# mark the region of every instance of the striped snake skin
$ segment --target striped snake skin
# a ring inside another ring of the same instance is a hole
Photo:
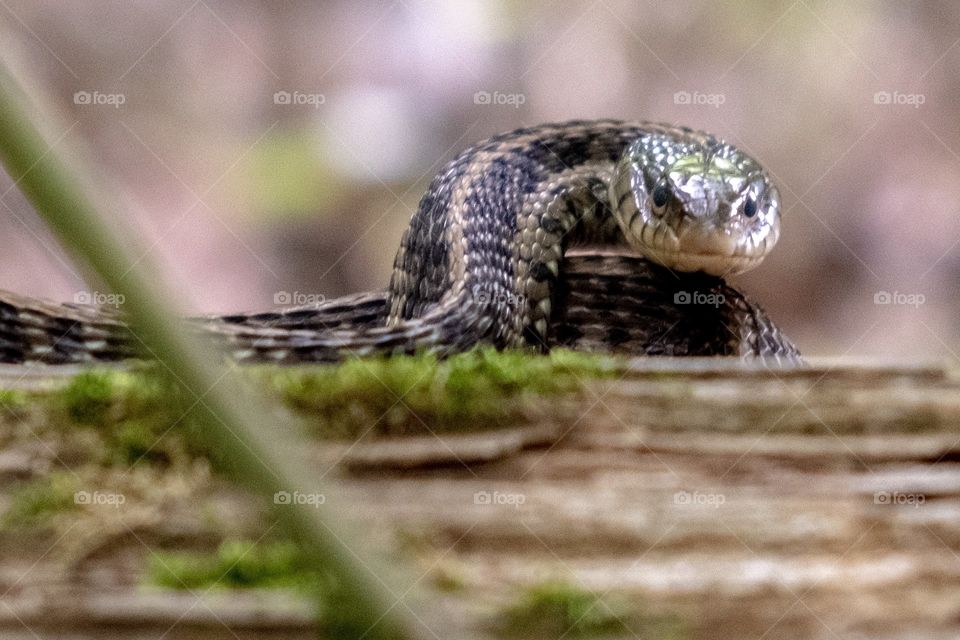
[[[763,168],[745,153],[706,133],[660,124],[611,121],[576,121],[515,130],[474,145],[449,162],[433,181],[402,238],[388,289],[277,312],[190,319],[187,326],[217,341],[234,360],[283,363],[339,361],[351,357],[428,351],[446,355],[484,344],[500,348],[530,348],[543,351],[556,346],[637,355],[720,355],[797,361],[800,354],[758,307],[724,282],[723,276],[755,267],[773,247],[779,235],[779,196]],[[138,356],[139,342],[118,313],[80,305],[59,305],[0,293],[0,361],[60,363],[112,361]],[[574,255],[584,247],[606,252]]]

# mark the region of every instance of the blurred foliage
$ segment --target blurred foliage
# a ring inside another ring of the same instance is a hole
[[[317,146],[306,130],[271,132],[245,156],[239,169],[235,187],[238,199],[244,209],[253,209],[263,221],[321,215],[326,211],[330,211],[344,194],[341,183],[336,180],[336,176],[318,155]]]

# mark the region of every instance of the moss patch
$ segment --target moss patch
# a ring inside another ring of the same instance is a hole
[[[26,408],[27,404],[26,398],[22,392],[9,389],[0,389],[0,410],[5,410],[12,413],[17,413]]]
[[[577,392],[585,381],[615,375],[619,362],[613,358],[558,350],[548,356],[480,349],[442,360],[431,355],[355,360],[341,364],[290,367],[262,366],[241,369],[241,374],[258,387],[265,387],[277,396],[285,406],[306,419],[314,435],[323,438],[354,438],[368,432],[378,435],[475,430],[500,426],[511,420],[518,420],[535,408],[549,406],[543,399]],[[66,387],[56,391],[0,394],[0,405],[40,414],[39,419],[57,430],[69,426],[94,429],[104,438],[104,455],[117,463],[131,464],[144,458],[163,463],[173,455],[171,433],[184,421],[195,398],[182,396],[157,367],[147,365],[134,370],[94,369],[75,376]]]
[[[75,498],[77,488],[75,478],[67,472],[54,472],[47,476],[20,486],[12,493],[10,505],[0,520],[0,524],[4,529],[19,530],[30,528],[44,528],[50,525],[53,516],[76,509],[77,505]]]
[[[499,426],[521,417],[542,399],[577,391],[585,380],[614,375],[618,367],[615,359],[560,350],[542,358],[523,352],[497,352],[492,349],[479,349],[444,360],[428,355],[369,360],[355,360],[333,367],[261,368],[253,372],[279,395],[290,408],[310,418],[318,437],[354,438],[369,431],[381,435],[401,435],[409,433],[468,431]]]
[[[120,371],[108,369],[95,369],[79,374],[61,391],[35,398],[36,404],[45,414],[46,420],[54,424],[64,424],[94,430],[98,436],[96,451],[104,464],[132,465],[142,461],[169,464],[174,458],[185,459],[186,441],[176,428],[188,418],[189,399],[183,398],[174,384],[153,366],[146,366],[133,371]]]
[[[634,637],[648,637],[666,640],[679,640],[688,636],[681,621],[674,616],[656,616],[640,611],[634,606],[630,606],[620,597],[607,595],[602,596],[563,582],[547,582],[533,587],[523,593],[519,602],[503,611],[499,625],[503,633],[512,637],[533,638]]]
[[[291,541],[256,542],[244,540],[229,540],[224,542],[213,553],[193,552],[159,552],[151,556],[146,580],[151,584],[176,589],[221,588],[290,588],[313,591],[324,587],[323,577],[308,568],[303,556]]]

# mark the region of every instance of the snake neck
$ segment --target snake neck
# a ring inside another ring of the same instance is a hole
[[[447,164],[427,190],[404,235],[395,260],[389,289],[390,327],[414,326],[438,308],[460,312],[462,325],[483,329],[483,336],[474,336],[502,348],[529,345],[541,348],[546,342],[552,305],[551,298],[566,246],[578,241],[623,242],[608,204],[609,185],[618,158],[642,130],[641,126],[612,121],[575,122],[521,129],[494,137],[467,149]]]

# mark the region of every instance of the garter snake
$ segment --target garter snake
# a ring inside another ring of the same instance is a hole
[[[388,289],[285,312],[197,319],[190,325],[219,337],[236,361],[331,362],[350,357],[431,351],[446,355],[479,345],[544,350],[556,345],[644,354],[764,356],[795,359],[798,352],[758,308],[724,283],[722,277],[756,267],[775,245],[780,233],[779,195],[767,172],[747,153],[707,133],[672,125],[601,120],[538,125],[495,136],[458,153],[434,178],[402,238]],[[135,354],[134,341],[119,316],[76,305],[52,305],[10,295],[0,296],[0,361],[54,363],[115,360]],[[595,245],[631,249],[638,257],[565,256],[569,249]]]

